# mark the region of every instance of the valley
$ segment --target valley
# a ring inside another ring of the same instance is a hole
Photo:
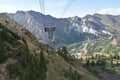
[[[120,0],[0,0],[0,80],[120,80]]]
[[[82,66],[86,67],[86,68],[97,76],[98,76],[106,80],[110,80],[108,79],[113,80],[119,80],[120,78],[120,55],[112,54],[98,53],[92,55],[90,56],[82,56],[80,60],[78,61],[80,61]]]
[[[68,75],[76,75],[76,76],[82,73],[83,76],[91,76],[90,74],[92,74],[97,77],[101,79],[99,80],[108,80],[108,77],[103,76],[106,75],[114,75],[110,78],[112,79],[116,78],[116,80],[119,79],[119,76],[116,77],[116,75],[120,75],[120,61],[119,56],[120,58],[119,51],[120,50],[119,43],[120,45],[119,36],[119,29],[116,28],[120,25],[116,25],[113,20],[114,19],[118,20],[118,18],[117,16],[107,15],[96,14],[92,15],[88,15],[82,18],[76,17],[78,16],[62,19],[58,19],[53,17],[49,15],[44,15],[37,12],[32,11],[22,12],[24,11],[19,11],[14,14],[9,14],[7,13],[6,15],[14,19],[19,23],[22,25],[37,37],[38,41],[43,43],[46,44],[48,43],[48,36],[44,31],[45,24],[53,23],[55,25],[56,29],[54,33],[55,39],[55,47],[59,49],[60,46],[67,45],[67,49],[63,47],[63,50],[67,50],[65,52],[58,50],[58,55],[59,55],[66,61],[71,65],[72,65],[77,68],[77,73],[69,73],[65,71],[65,76],[68,77]],[[114,27],[108,26],[112,24],[114,24]],[[44,17],[45,20],[43,21],[40,19]],[[79,69],[83,71],[84,72],[79,72]],[[71,77],[71,79],[74,79],[76,77]],[[90,73],[88,74],[86,74],[86,69],[87,71],[88,69],[87,73]],[[94,77],[92,80],[94,79],[97,80]],[[37,31],[40,30],[42,31]],[[79,80],[80,76],[78,79]],[[21,18],[20,16],[21,14]],[[39,20],[38,18],[39,16]],[[68,53],[67,51],[68,49]]]
[[[115,29],[119,26],[119,24],[114,27],[115,28],[108,26],[105,26],[114,22],[111,21],[107,23],[108,24],[102,22],[105,21],[111,16],[116,19],[118,18],[116,16],[108,15],[99,15],[101,14],[88,15],[83,18],[75,17],[59,19],[53,17],[48,15],[43,15],[37,12],[31,11],[26,12],[20,11],[19,11],[15,14],[1,14],[1,31],[4,32],[0,34],[0,37],[4,39],[1,42],[1,46],[7,45],[8,47],[6,52],[4,48],[0,47],[3,52],[5,51],[6,55],[1,54],[2,58],[1,59],[1,66],[5,65],[7,66],[2,67],[0,75],[2,79],[6,79],[17,80],[17,79],[24,80],[31,80],[35,79],[48,80],[109,80],[108,76],[111,76],[111,80],[117,79],[119,80],[120,72],[120,54],[119,56],[120,50],[120,40],[119,29]],[[44,30],[45,27],[44,24],[53,23],[50,21],[53,21],[56,27],[56,32],[55,30],[54,34],[56,41],[54,46],[56,47],[57,52],[51,49],[51,48],[48,43],[48,34],[45,33]],[[46,22],[44,22],[36,17],[46,17]],[[11,59],[16,62],[12,63],[11,63]],[[6,40],[6,39],[10,38],[10,42]],[[42,21],[39,24],[38,21]],[[2,35],[7,35],[3,37]],[[15,53],[16,54],[11,54],[11,53]],[[39,74],[43,74],[44,75],[39,75]],[[12,40],[14,41],[16,42],[12,42]],[[29,71],[33,71],[33,73],[31,72]],[[10,63],[6,63],[9,62],[10,60]]]
[[[116,35],[115,35],[111,37],[105,38],[101,38],[97,40],[85,41],[86,42],[75,43],[69,46],[68,47],[68,51],[73,54],[70,54],[70,55],[78,60],[79,64],[83,66],[84,67],[85,67],[94,74],[102,79],[109,80],[119,80],[120,78],[120,45],[119,47],[120,43],[119,44],[120,35],[118,34]],[[87,43],[87,47],[86,45]],[[86,52],[87,50],[87,54]],[[80,54],[82,55],[79,55]]]

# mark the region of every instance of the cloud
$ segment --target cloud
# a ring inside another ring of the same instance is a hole
[[[15,7],[5,6],[1,6],[0,8],[0,12],[15,12],[16,10],[16,8]]]
[[[39,7],[33,7],[29,8],[27,7],[23,8],[25,7],[20,7],[8,6],[1,6],[0,9],[0,13],[8,12],[9,13],[14,13],[19,10],[23,11],[27,11],[32,10],[39,11]]]
[[[109,14],[116,15],[120,15],[120,8],[105,8],[107,9],[102,9],[97,13],[104,14]]]

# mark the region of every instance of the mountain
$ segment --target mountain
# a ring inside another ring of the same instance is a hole
[[[85,55],[85,54],[90,55],[95,53],[99,53],[114,54],[119,54],[120,53],[119,49],[120,51],[120,34],[118,34],[110,37],[100,38],[95,40],[85,41],[77,43],[72,44],[68,46],[68,49],[70,53],[79,53]]]
[[[69,53],[71,53],[70,55],[74,57],[80,61],[78,62],[82,62],[81,63],[85,68],[87,65],[87,69],[92,72],[96,75],[96,73],[99,77],[100,76],[105,80],[120,80],[120,72],[119,74],[120,70],[120,34],[116,34],[116,35],[110,37],[98,38],[100,39],[85,41],[81,42],[72,44],[68,46]]]
[[[64,59],[46,45],[39,43],[35,36],[32,35],[29,31],[24,28],[14,20],[4,14],[0,14],[0,80],[76,80],[100,80],[96,77],[90,72],[84,68],[79,66],[79,68],[75,67],[75,65],[72,65],[70,64]]]
[[[119,25],[120,27],[120,16],[106,15],[99,14],[89,15],[84,16],[86,17],[81,18],[77,16],[73,17],[65,18],[55,18],[49,15],[44,15],[38,12],[32,11],[25,11],[27,12],[22,11],[18,11],[15,13],[8,13],[5,15],[9,16],[14,19],[19,23],[22,25],[37,37],[38,40],[43,43],[48,43],[48,36],[46,32],[45,34],[44,27],[48,27],[49,24],[56,27],[56,29],[54,33],[55,36],[54,36],[57,45],[65,44],[69,44],[78,42],[83,41],[90,39],[96,39],[100,37],[111,36],[118,33],[120,30]]]

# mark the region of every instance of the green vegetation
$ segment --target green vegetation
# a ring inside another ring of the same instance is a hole
[[[68,46],[68,50],[71,52],[76,53],[84,53],[86,50],[86,54],[89,55],[91,55],[98,52],[102,53],[113,54],[117,54],[115,53],[119,54],[120,52],[120,34],[119,34],[115,36],[111,36],[107,37],[109,36],[104,37],[94,40],[90,40],[89,42],[87,41],[82,42],[78,43]],[[87,43],[87,47],[86,45]]]
[[[120,34],[119,34],[115,36],[113,36],[102,38],[95,40],[87,42],[82,42],[77,44],[77,43],[69,47],[68,46],[68,50],[74,53],[77,52],[75,53],[79,52],[83,54],[83,55],[80,59],[80,65],[81,65],[87,69],[92,73],[98,77],[99,77],[100,74],[105,72],[106,73],[117,75],[119,75],[120,77]],[[85,56],[84,53],[85,49],[87,53],[86,54]],[[87,47],[86,45],[87,43]]]
[[[8,58],[8,54],[4,52],[5,51],[1,48],[3,47],[0,47],[0,63],[1,63],[5,62]]]
[[[21,52],[21,55],[17,56],[18,60],[18,62],[11,64],[8,65],[7,68],[9,75],[11,78],[15,77],[20,76],[20,80],[45,80],[46,76],[47,67],[46,64],[43,51],[41,49],[41,52],[39,56],[39,57],[36,58],[36,56],[29,53],[28,50],[24,51],[26,50],[22,50],[25,52]]]
[[[68,63],[72,64],[72,62],[71,62],[69,54],[66,47],[64,46],[60,48],[59,48],[57,52],[60,56],[64,58],[64,61],[65,59]]]
[[[12,45],[14,44],[17,45],[16,42],[16,36],[14,35],[9,35],[14,33],[12,33],[12,32],[5,28],[4,27],[0,22],[0,63],[2,63],[6,61],[10,56],[10,52],[7,51],[11,51],[11,46],[8,44],[10,43]],[[12,46],[13,47],[14,49],[14,46]],[[17,36],[17,38],[18,38],[18,37]]]
[[[77,73],[78,72],[71,69],[73,68],[70,67],[68,71],[64,71],[64,75],[67,79],[72,80],[88,80],[82,76],[81,75]],[[72,58],[70,57],[66,47],[64,46],[60,48],[59,48],[57,52],[60,56],[64,58],[65,62],[66,61],[72,66],[74,66],[74,62],[70,59]]]
[[[84,59],[84,63],[81,64],[85,67],[86,67],[86,68],[97,76],[99,76],[99,72],[100,73],[106,72],[118,75],[120,75],[119,72],[120,72],[119,67],[120,69],[120,56],[118,55],[111,55],[107,56],[103,55],[96,54],[98,55],[95,55],[91,57],[88,57],[85,61]]]
[[[19,70],[18,72],[19,68],[19,65],[21,64],[15,63],[13,64],[8,64],[6,68],[8,71],[9,69],[9,74],[7,74],[11,77],[15,77],[19,75]]]
[[[46,77],[47,66],[46,65],[47,61],[45,60],[43,51],[41,50],[39,63],[40,67],[39,65],[40,77],[41,78],[39,79],[44,80]]]
[[[64,76],[70,80],[87,80],[87,79],[80,75],[75,71],[74,72],[70,71],[65,71],[65,75]]]
[[[93,43],[89,43],[89,45],[87,47],[88,54],[91,54],[96,52],[109,53],[107,54],[112,53],[119,53],[120,51],[120,47],[119,43],[120,45],[119,40],[120,42],[119,38],[120,38],[118,34],[117,36],[115,36],[111,38],[107,37],[108,38],[103,38],[97,41],[95,41],[94,45],[90,45]]]
[[[20,80],[45,80],[46,76],[47,67],[46,64],[47,64],[46,60],[44,56],[44,51],[43,53],[42,48],[39,48],[41,51],[39,55],[39,57],[29,52],[26,40],[24,38],[20,39],[20,37],[18,35],[7,29],[1,24],[0,25],[0,64],[3,63],[5,63],[8,59],[13,58],[11,59],[17,60],[13,63],[8,64],[6,68],[8,73],[9,79],[13,79],[17,77],[19,77]],[[21,43],[17,40],[21,40],[24,44]]]

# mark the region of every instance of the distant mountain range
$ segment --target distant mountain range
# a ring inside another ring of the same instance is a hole
[[[105,58],[104,56],[100,58],[99,56],[94,57],[94,56],[90,58],[82,59],[80,61],[73,58],[68,55],[65,56],[64,54],[67,53],[65,47],[62,50],[58,51],[58,53],[54,51],[46,45],[43,44],[39,42],[38,41],[34,35],[33,35],[21,25],[17,22],[4,14],[0,14],[0,80],[102,80],[105,76],[105,80],[118,80],[120,79],[119,74],[120,63],[118,62],[120,58],[119,56],[112,56],[112,54],[110,58]],[[80,46],[77,42],[74,47],[74,45],[72,45],[77,51],[79,46],[80,49],[87,50],[84,52],[90,53],[97,52],[116,53],[120,54],[120,35],[114,35],[116,36],[111,36],[95,39],[97,40],[89,41],[81,41]],[[113,60],[115,62],[116,60],[116,64],[113,64]],[[96,73],[100,73],[100,75],[96,75]],[[111,65],[112,63],[113,67]],[[105,66],[104,68],[102,67]],[[115,71],[117,72],[112,72]]]
[[[82,41],[96,39],[102,37],[109,36],[113,36],[115,34],[119,33],[120,29],[120,15],[117,16],[109,15],[96,14],[92,15],[86,15],[85,17],[81,18],[77,16],[73,17],[65,18],[55,18],[49,15],[44,15],[38,12],[32,11],[28,11],[26,12],[22,11],[18,11],[15,13],[6,13],[6,15],[7,15],[14,19],[19,23],[22,25],[36,36],[40,42],[47,43],[48,41],[47,33],[45,33],[44,28],[46,25],[51,24],[56,27],[56,31],[54,33],[55,37],[54,38],[56,39],[56,43],[57,45],[64,44],[70,44]]]

